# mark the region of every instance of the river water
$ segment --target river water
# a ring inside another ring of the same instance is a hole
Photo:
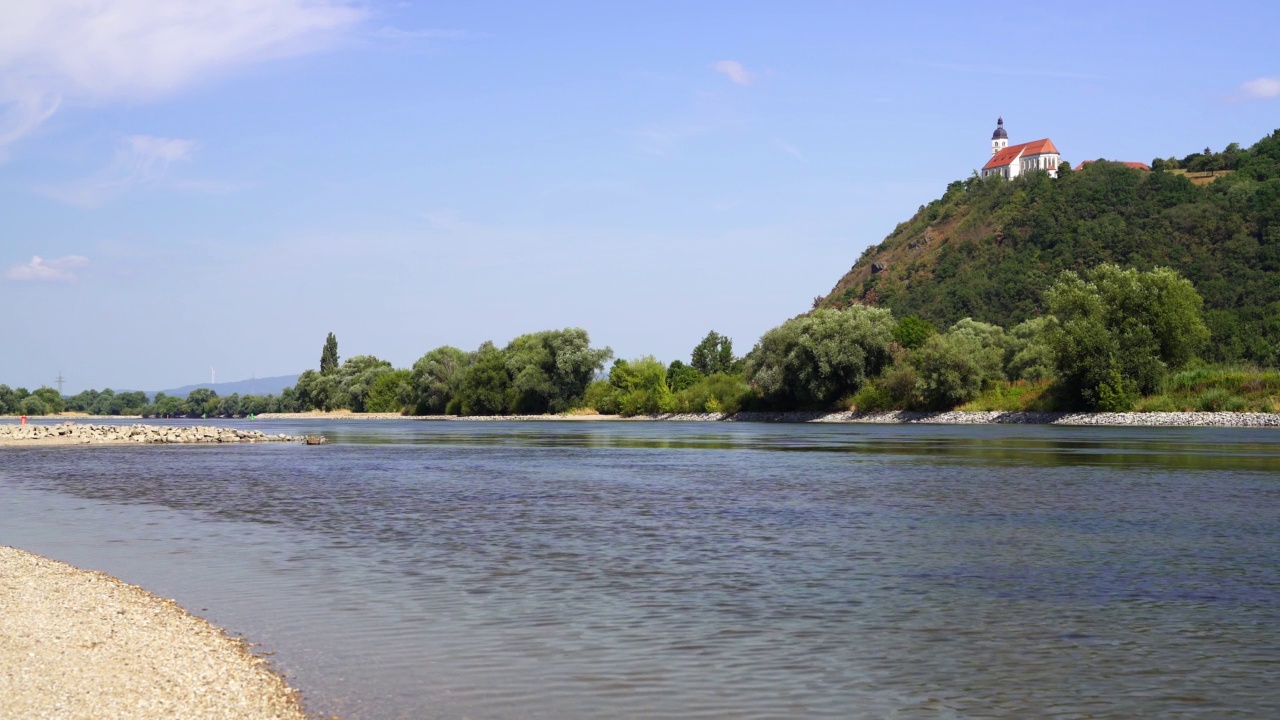
[[[272,422],[244,424],[271,432],[324,432],[330,445],[8,448],[0,450],[0,542],[108,573],[174,599],[198,615],[262,645],[315,713],[345,718],[1173,718],[1280,717],[1280,433],[1274,430],[1206,429],[614,423]]]

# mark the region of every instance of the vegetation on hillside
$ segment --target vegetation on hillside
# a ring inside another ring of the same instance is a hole
[[[1045,292],[1065,269],[1080,272],[1108,263],[1144,270],[1165,266],[1188,278],[1204,302],[1204,320],[1210,336],[1202,357],[1215,363],[1253,363],[1272,367],[1280,362],[1280,129],[1246,150],[1233,145],[1220,153],[1195,153],[1182,159],[1154,160],[1151,171],[1132,169],[1118,163],[1093,162],[1053,180],[1039,171],[1008,181],[975,177],[950,184],[942,197],[925,206],[880,244],[870,248],[827,296],[815,299],[815,308],[838,309],[861,303],[888,308],[900,317],[913,316],[945,328],[966,317],[982,322],[1016,324],[1048,312]],[[1177,171],[1229,171],[1211,184],[1199,186]]]

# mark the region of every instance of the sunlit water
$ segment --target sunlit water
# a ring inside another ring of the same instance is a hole
[[[0,449],[0,541],[135,582],[263,645],[315,712],[353,718],[769,717],[1076,718],[1280,717],[1280,432],[1270,430],[774,425],[643,423],[432,423],[428,422],[253,423],[269,432],[325,432],[330,445],[36,448]]]

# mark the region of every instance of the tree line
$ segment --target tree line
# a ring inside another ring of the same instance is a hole
[[[65,399],[49,387],[32,392],[0,386],[0,411],[34,415],[73,410],[99,415],[133,414],[156,417],[232,417],[273,412],[336,411],[475,416],[592,412],[627,415],[666,413],[730,413],[742,410],[947,409],[966,404],[998,383],[1037,383],[1048,388],[1043,409],[1129,410],[1143,397],[1159,391],[1169,374],[1197,362],[1209,338],[1200,296],[1190,282],[1167,267],[1144,271],[1104,264],[1082,273],[1064,271],[1042,298],[1047,313],[1007,327],[966,317],[941,330],[917,316],[896,318],[890,309],[859,305],[840,309],[820,308],[767,331],[744,357],[735,356],[731,339],[712,330],[691,352],[689,358],[665,364],[653,356],[614,360],[612,349],[592,347],[586,330],[571,328],[523,334],[501,347],[488,341],[472,352],[446,345],[429,351],[407,369],[366,354],[340,361],[336,336],[328,334],[317,370],[308,370],[278,396],[219,396],[208,388],[195,389],[185,398],[89,390]]]

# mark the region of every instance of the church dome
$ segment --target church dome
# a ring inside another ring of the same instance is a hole
[[[1003,126],[1003,120],[1001,116],[998,120],[997,127],[992,136],[993,141],[994,140],[1002,139],[1007,140],[1008,136],[1006,131]]]

